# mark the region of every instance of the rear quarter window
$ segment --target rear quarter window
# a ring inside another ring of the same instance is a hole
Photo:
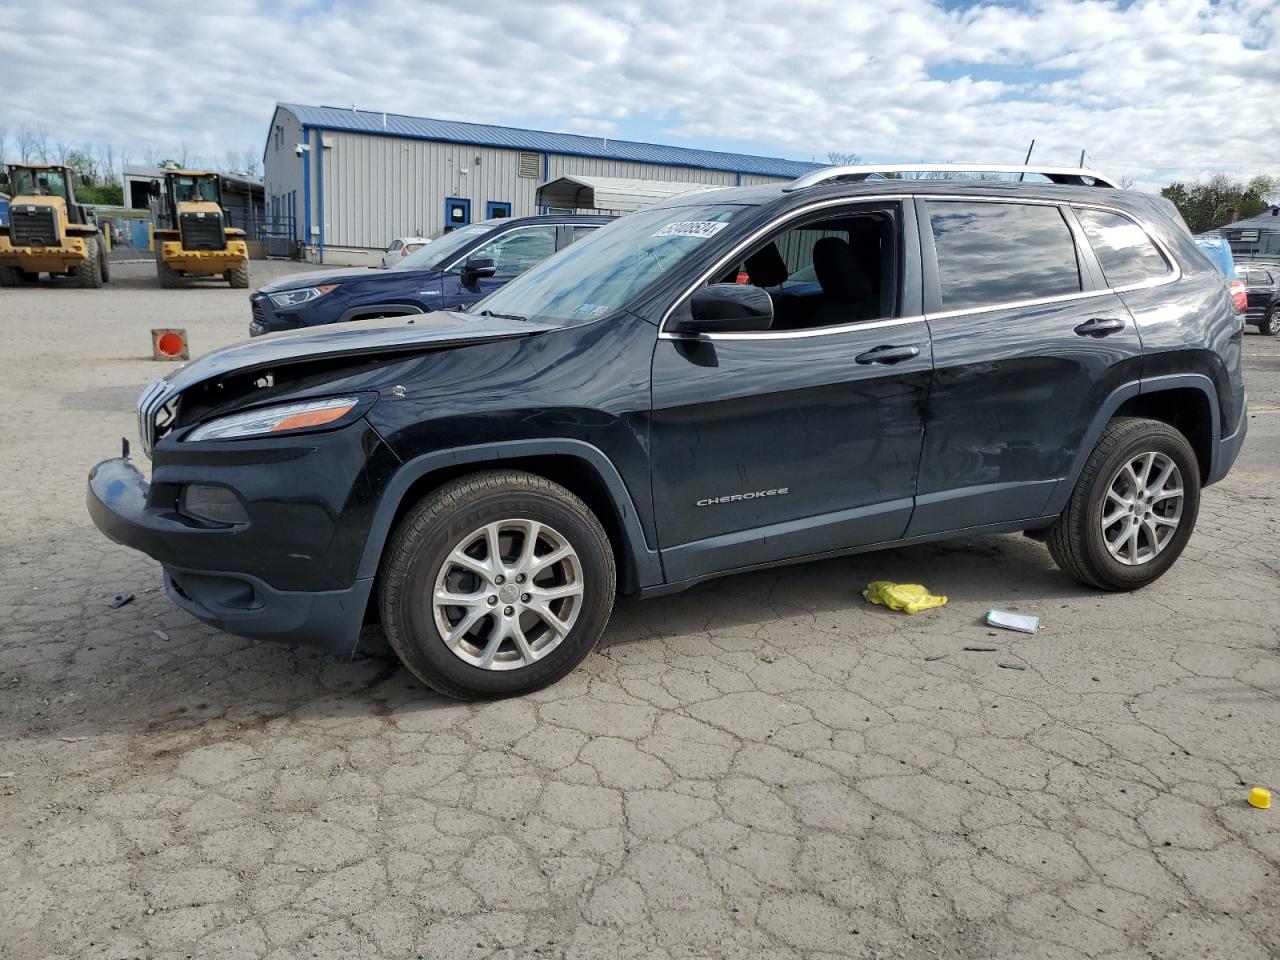
[[[1082,290],[1074,237],[1057,206],[983,201],[930,201],[928,207],[937,257],[942,306],[944,310],[968,309],[1071,294]]]
[[[1076,208],[1076,215],[1102,268],[1107,284],[1112,287],[1120,287],[1161,278],[1169,274],[1171,267],[1146,233],[1139,225],[1125,217],[1111,212],[1085,208]]]

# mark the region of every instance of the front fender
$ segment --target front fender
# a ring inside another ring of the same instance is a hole
[[[506,441],[431,452],[407,461],[393,476],[383,492],[372,521],[358,570],[358,577],[372,577],[376,575],[392,524],[407,493],[415,482],[438,470],[469,464],[497,468],[507,461],[531,457],[562,456],[574,458],[593,470],[604,484],[619,519],[625,542],[618,546],[628,551],[634,564],[638,587],[643,588],[663,583],[663,574],[658,554],[647,542],[633,501],[616,467],[600,449],[583,441],[563,438]]]

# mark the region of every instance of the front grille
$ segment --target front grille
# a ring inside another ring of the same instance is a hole
[[[60,242],[58,219],[53,207],[40,205],[21,205],[10,208],[10,239],[13,246],[57,246]]]
[[[265,312],[260,298],[256,298],[251,301],[252,320],[265,325],[266,321]]]
[[[176,418],[178,402],[178,390],[165,379],[157,379],[145,388],[138,400],[137,409],[139,434],[145,454],[150,457],[156,441],[167,434],[171,430]]]
[[[179,224],[183,249],[189,250],[225,250],[226,244],[221,215],[215,213],[189,212],[180,215]]]

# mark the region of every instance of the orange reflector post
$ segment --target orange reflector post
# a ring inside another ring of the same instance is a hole
[[[153,352],[152,359],[159,360],[189,360],[189,352],[186,329],[153,329],[151,333]]]

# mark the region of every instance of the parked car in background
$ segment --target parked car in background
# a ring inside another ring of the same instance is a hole
[[[241,634],[324,646],[348,657],[363,623],[379,619],[393,648],[421,681],[453,696],[503,696],[543,687],[570,671],[595,646],[616,594],[663,595],[722,574],[968,534],[1024,532],[1045,544],[1066,575],[1099,590],[1139,589],[1167,572],[1192,535],[1202,489],[1229,472],[1247,432],[1240,315],[1225,279],[1198,249],[1168,200],[1114,188],[1095,172],[1050,171],[1070,184],[867,179],[867,168],[818,170],[794,182],[684,194],[628,215],[488,296],[479,311],[383,319],[229,346],[155,380],[138,401],[150,480],[124,455],[98,464],[89,475],[88,512],[109,538],[148,553],[162,564],[169,596],[198,619]],[[479,227],[436,266],[446,273],[476,261],[475,244],[494,243]]]
[[[404,257],[387,270],[349,268],[293,274],[266,285],[251,295],[250,336],[339,322],[460,309],[478,301],[555,253],[599,229],[613,218],[593,215],[561,215],[493,219],[457,228]]]
[[[1227,239],[1218,235],[1200,235],[1193,238],[1195,243],[1214,265],[1227,277],[1235,309],[1242,313],[1246,312],[1248,300],[1245,282],[1239,277],[1232,252]]]
[[[381,260],[382,267],[387,268],[392,266],[404,257],[431,242],[431,238],[413,236],[415,237],[403,237],[393,240],[384,253]]]
[[[1274,336],[1280,333],[1280,264],[1265,262],[1242,262],[1236,264],[1237,278],[1243,282],[1246,288],[1247,302],[1245,313],[1247,323],[1256,325],[1261,333],[1268,336]]]

